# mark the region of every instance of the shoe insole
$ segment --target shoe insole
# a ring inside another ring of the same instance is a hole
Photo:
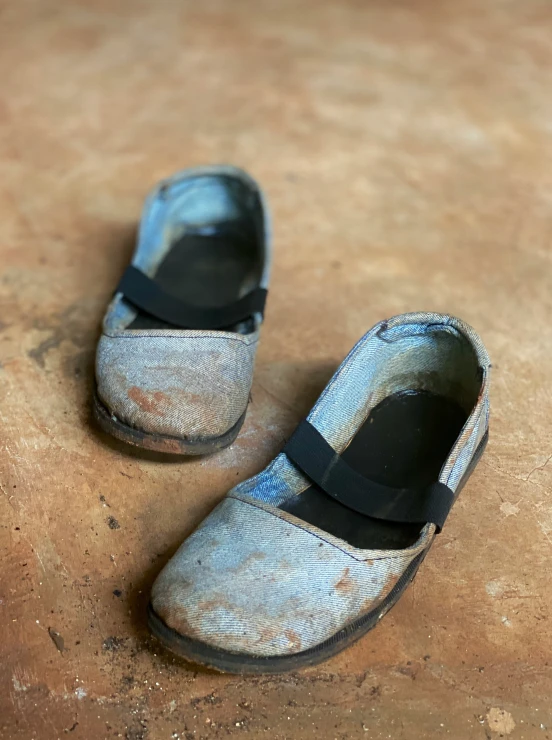
[[[454,400],[425,391],[403,391],[386,398],[374,408],[341,456],[353,468],[367,478],[394,488],[414,488],[436,482],[441,469],[467,418],[467,414]],[[418,539],[421,529],[419,524],[400,524],[377,520],[351,510],[328,495],[317,486],[313,485],[302,493],[281,504],[280,508],[358,548],[369,549],[402,549],[411,545]]]
[[[254,287],[260,273],[260,253],[253,233],[246,223],[233,222],[218,225],[211,230],[202,229],[190,230],[175,242],[159,267],[153,279],[167,293],[195,306],[218,307],[233,303]],[[170,328],[171,325],[140,310],[128,329],[140,329]],[[243,324],[253,324],[251,319],[239,325],[239,330],[245,333],[251,329]],[[238,330],[238,327],[227,327],[232,331]]]

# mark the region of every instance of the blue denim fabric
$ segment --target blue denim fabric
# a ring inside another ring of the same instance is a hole
[[[331,542],[314,528],[300,526],[300,521],[279,510],[272,511],[261,504],[227,497],[181,547],[159,576],[152,590],[152,604],[157,614],[169,625],[181,633],[226,650],[257,655],[271,656],[299,652],[319,643],[339,630],[354,617],[375,607],[389,592],[411,560],[422,548],[400,551],[393,557],[356,558]]]
[[[138,312],[118,293],[113,299],[106,314],[96,356],[96,375],[98,396],[110,413],[125,424],[145,432],[184,439],[207,440],[220,437],[237,424],[247,407],[262,316],[256,315],[254,330],[247,334],[222,331],[196,331],[172,329],[128,329]],[[132,264],[153,278],[172,244],[190,227],[242,218],[245,210],[260,200],[259,226],[262,230],[264,253],[260,286],[267,288],[271,262],[271,236],[268,210],[261,191],[253,179],[237,168],[228,165],[196,168],[180,172],[159,184],[146,199]],[[228,178],[243,185],[240,195],[228,187]],[[244,292],[254,287],[245,285]]]
[[[374,407],[390,394],[407,389],[423,389],[456,398],[470,414],[462,434],[441,472],[440,481],[455,490],[488,426],[490,360],[482,342],[473,329],[460,320],[447,315],[431,313],[403,314],[379,323],[358,342],[342,363],[307,417],[337,452],[341,453]],[[282,454],[265,471],[236,487],[235,492],[249,495],[277,506],[288,498],[301,492],[310,484]]]
[[[221,649],[257,656],[289,655],[315,646],[379,604],[415,556],[430,545],[436,528],[427,523],[414,546],[401,550],[361,550],[277,508],[280,503],[306,489],[311,484],[281,453],[262,473],[236,486],[183,545],[158,577],[152,591],[152,608],[174,630]],[[403,389],[424,389],[453,396],[470,415],[442,470],[440,480],[455,490],[488,424],[489,359],[481,340],[467,324],[446,315],[424,313],[403,315],[378,324],[359,341],[337,371],[307,418],[340,453],[372,410],[384,397]]]
[[[112,414],[129,426],[154,433],[160,433],[181,438],[216,438],[235,426],[247,407],[257,346],[258,332],[247,335],[219,332],[162,331],[133,331],[117,332],[114,336],[104,333],[99,342],[96,374],[99,396]]]

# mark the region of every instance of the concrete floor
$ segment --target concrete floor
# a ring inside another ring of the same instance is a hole
[[[20,0],[0,5],[0,281],[1,440],[0,483],[0,738],[51,740],[55,738],[206,739],[223,737],[312,738],[552,738],[551,509],[552,329],[552,6],[541,0],[376,1],[255,0],[186,2],[174,0]],[[149,638],[143,619],[151,582],[169,556],[232,484],[261,469],[280,447],[353,343],[379,319],[409,310],[438,310],[460,315],[480,332],[494,360],[491,444],[412,586],[375,632],[325,665],[287,677],[244,679],[196,670],[162,651]],[[90,422],[93,356],[103,310],[128,258],[143,196],[156,180],[183,166],[220,161],[238,163],[263,181],[275,216],[275,267],[249,411],[243,432],[232,447],[214,457],[187,461],[142,455],[101,436]]]

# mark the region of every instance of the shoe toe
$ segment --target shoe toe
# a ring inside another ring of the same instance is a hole
[[[371,563],[360,561],[285,519],[230,496],[223,501],[192,536],[187,539],[156,580],[151,593],[151,605],[156,615],[170,628],[180,635],[221,650],[246,656],[279,657],[288,656],[318,646],[360,615],[373,609],[391,589],[406,566],[400,558]]]
[[[185,440],[206,440],[223,435],[236,425],[246,410],[252,378],[254,351],[250,344],[224,336],[192,337],[127,336],[111,337],[104,335],[99,342],[96,363],[96,373],[98,396],[109,413],[128,426],[146,433],[175,437]]]

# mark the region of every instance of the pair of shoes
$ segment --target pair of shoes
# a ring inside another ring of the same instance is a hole
[[[233,673],[276,673],[316,664],[342,650],[371,629],[398,600],[418,569],[485,448],[488,436],[490,360],[475,330],[457,318],[436,313],[409,313],[378,323],[356,345],[342,363],[305,420],[301,422],[281,452],[263,472],[233,488],[166,565],[152,588],[148,619],[151,630],[165,646],[189,660]],[[160,185],[147,200],[135,255],[108,310],[98,349],[96,415],[101,425],[120,439],[156,450],[201,454],[223,448],[235,439],[245,415],[268,280],[270,260],[270,234],[264,201],[256,183],[234,167],[189,170]]]

